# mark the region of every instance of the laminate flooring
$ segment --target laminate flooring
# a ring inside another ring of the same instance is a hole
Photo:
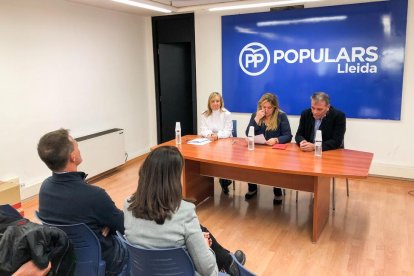
[[[246,268],[259,275],[414,275],[414,197],[408,194],[414,187],[414,181],[399,180],[375,177],[370,177],[364,180],[349,179],[350,197],[346,196],[345,179],[336,179],[336,211],[330,211],[329,220],[317,243],[311,243],[312,209],[312,193],[299,192],[299,201],[295,201],[295,191],[288,189],[282,205],[273,207],[273,196],[272,187],[260,186],[257,197],[245,202],[244,195],[247,190],[247,183],[236,181],[235,190],[230,188],[230,195],[224,195],[216,178],[214,197],[208,199],[196,207],[200,222],[207,227],[222,245],[232,251],[239,249],[243,250],[247,256]],[[105,189],[118,207],[122,209],[124,200],[136,190],[139,168],[143,159],[138,158],[93,183]],[[22,202],[26,218],[36,221],[34,211],[38,209],[38,197],[36,196]]]

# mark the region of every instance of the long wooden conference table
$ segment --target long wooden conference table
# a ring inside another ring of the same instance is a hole
[[[176,145],[174,140],[158,145],[157,147],[166,145],[177,146],[185,159],[185,164],[183,174],[183,196],[200,202],[209,197],[214,195],[214,177],[218,177],[303,191],[314,193],[313,210],[313,219],[312,242],[317,241],[329,218],[330,198],[330,179],[334,177],[363,179],[367,177],[373,155],[372,153],[343,149],[324,151],[322,157],[315,157],[313,152],[302,152],[296,144],[288,144],[286,149],[282,150],[263,145],[256,145],[253,151],[248,151],[246,141],[242,138],[233,138],[221,139],[202,146],[187,144],[188,141],[198,137],[194,135],[183,136],[181,145]]]

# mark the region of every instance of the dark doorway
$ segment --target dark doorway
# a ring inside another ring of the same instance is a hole
[[[160,129],[161,143],[175,138],[175,123],[180,121],[181,127],[182,135],[189,134],[193,134],[192,98],[191,61],[190,43],[174,43],[170,44],[159,44],[159,71],[160,81],[159,85],[160,119],[161,127]]]
[[[193,14],[185,14],[181,15],[152,17],[154,50],[154,60],[156,95],[157,119],[157,138],[158,144],[175,138],[175,123],[181,121],[182,135],[193,134],[197,133],[197,117],[196,98],[195,61],[194,18]]]

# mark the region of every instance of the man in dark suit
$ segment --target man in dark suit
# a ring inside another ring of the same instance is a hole
[[[314,143],[315,135],[317,130],[322,130],[322,149],[323,151],[335,149],[343,147],[344,140],[344,136],[346,129],[346,119],[344,113],[330,105],[330,100],[329,95],[323,92],[316,92],[311,97],[311,108],[304,110],[301,114],[299,126],[295,137],[295,141],[302,151],[314,151],[315,148]]]

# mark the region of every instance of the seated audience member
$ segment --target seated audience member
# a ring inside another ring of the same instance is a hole
[[[30,221],[20,216],[15,216],[0,210],[0,275],[43,275],[64,276],[70,276],[74,274],[75,268],[75,255],[73,247],[66,235],[62,230],[56,228],[44,226]]]
[[[272,146],[275,144],[283,144],[288,143],[292,140],[291,128],[286,113],[281,110],[276,95],[269,93],[265,93],[258,102],[257,111],[251,115],[250,121],[246,130],[246,135],[248,135],[250,126],[254,126],[254,135],[258,135],[263,134],[266,140],[266,144]],[[281,205],[283,197],[281,188],[273,188],[274,196],[273,205]],[[248,183],[248,191],[245,195],[245,199],[248,200],[254,197],[257,193],[257,184]]]
[[[156,149],[150,153],[140,168],[137,191],[125,202],[124,210],[125,218],[125,237],[131,243],[144,248],[154,249],[184,247],[188,252],[194,263],[197,275],[217,275],[218,270],[223,270],[231,275],[238,275],[238,269],[229,252],[220,245],[206,228],[201,226],[197,217],[194,204],[182,200],[182,189],[181,178],[184,160],[179,150],[175,147],[164,146]],[[239,250],[234,254],[241,263],[245,263],[245,254]]]
[[[208,98],[207,109],[202,113],[201,120],[201,135],[208,138],[214,141],[223,138],[227,138],[232,136],[232,129],[233,125],[232,123],[231,114],[228,110],[224,108],[224,103],[221,95],[217,92],[212,92]],[[227,179],[218,179],[224,193],[228,195],[229,191],[228,186],[233,182]]]
[[[52,172],[52,176],[46,179],[42,185],[39,194],[39,213],[42,220],[55,224],[67,224],[84,223],[93,230],[101,243],[102,256],[106,263],[106,275],[115,275],[119,274],[127,263],[128,259],[128,254],[126,248],[116,235],[116,229],[124,234],[124,228],[123,224],[124,216],[122,211],[117,208],[107,193],[102,188],[89,184],[85,182],[86,174],[77,170],[78,165],[83,161],[77,143],[69,134],[67,130],[60,129],[46,134],[40,140],[38,146],[38,153],[41,159],[48,167]]]
[[[328,94],[321,92],[316,92],[311,97],[311,108],[305,110],[301,113],[299,125],[295,138],[296,142],[302,151],[315,151],[314,141],[317,129],[322,131],[322,149],[323,151],[341,148],[344,142],[344,136],[346,129],[346,119],[344,113],[330,105],[330,99]]]

